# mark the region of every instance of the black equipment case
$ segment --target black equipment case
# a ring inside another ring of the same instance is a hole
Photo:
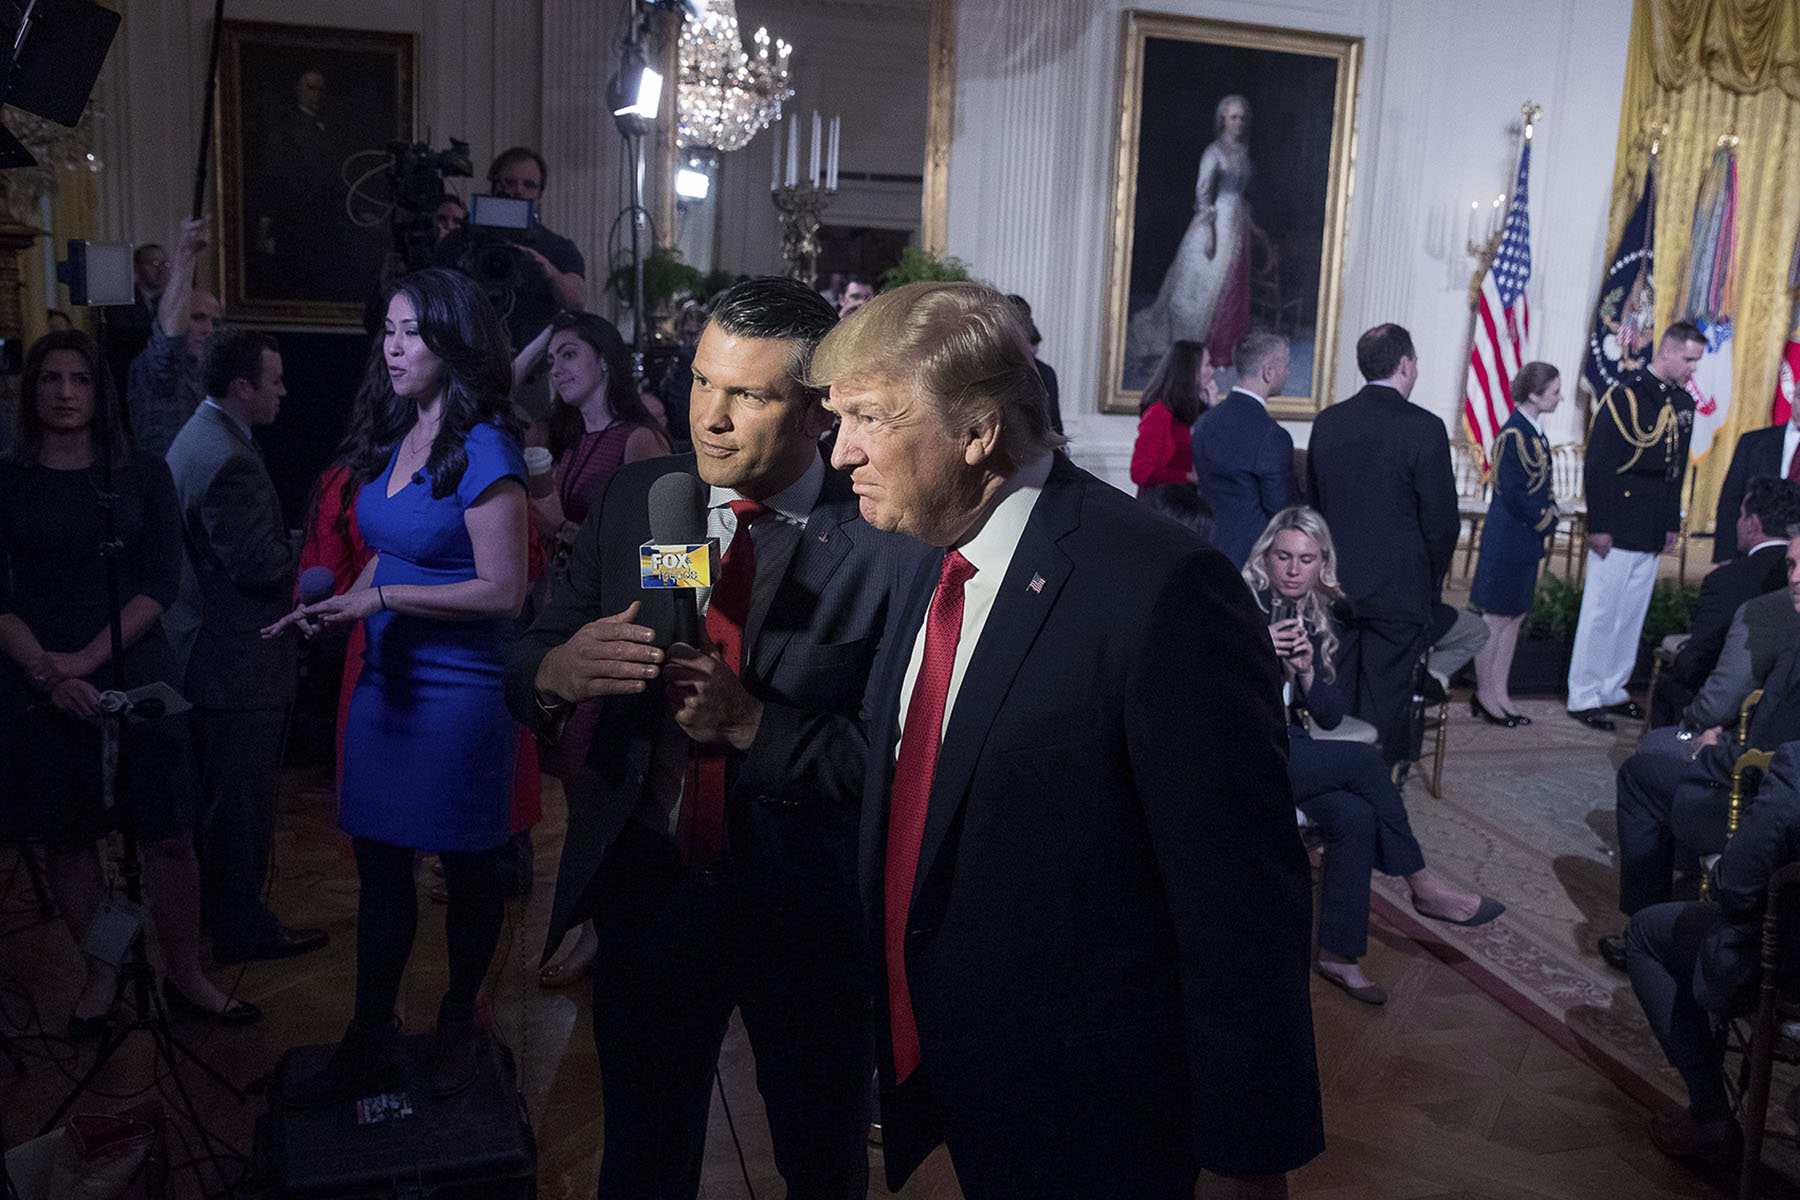
[[[420,1082],[377,1096],[306,1109],[282,1102],[278,1082],[271,1092],[269,1112],[258,1119],[250,1169],[243,1182],[246,1195],[294,1200],[534,1200],[536,1193],[536,1147],[509,1050],[490,1038],[482,1038],[478,1054],[480,1066],[476,1079],[459,1093],[438,1099]],[[275,1080],[302,1078],[320,1069],[335,1047],[320,1045],[295,1048],[282,1057]],[[432,1038],[425,1036],[402,1040],[409,1078],[421,1081],[430,1075]]]

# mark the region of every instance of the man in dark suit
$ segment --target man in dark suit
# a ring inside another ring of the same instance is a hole
[[[1336,543],[1339,576],[1351,613],[1339,658],[1354,685],[1353,712],[1377,727],[1384,759],[1391,764],[1417,759],[1419,732],[1414,726],[1410,698],[1414,672],[1427,646],[1442,581],[1452,560],[1460,529],[1448,437],[1442,421],[1407,400],[1419,374],[1409,332],[1397,325],[1383,323],[1364,333],[1357,343],[1358,369],[1368,382],[1357,394],[1324,410],[1314,421],[1307,454],[1310,492]]]
[[[1588,510],[1586,579],[1568,676],[1569,716],[1593,729],[1612,731],[1611,713],[1639,719],[1643,714],[1624,689],[1636,661],[1639,639],[1656,578],[1658,555],[1674,552],[1679,536],[1682,485],[1688,463],[1695,404],[1685,385],[1704,352],[1706,339],[1692,323],[1678,322],[1665,328],[1649,365],[1609,388],[1598,402],[1584,457],[1584,490]]]
[[[741,282],[717,301],[694,356],[693,453],[623,467],[577,537],[564,584],[521,642],[506,675],[509,702],[519,719],[554,737],[571,702],[604,696],[601,724],[575,789],[545,955],[570,926],[592,916],[598,934],[592,1015],[605,1099],[601,1198],[693,1197],[698,1187],[713,1074],[732,1007],[741,1010],[788,1195],[818,1200],[865,1197],[872,1044],[868,1018],[869,980],[855,882],[855,826],[867,746],[858,713],[897,578],[917,564],[921,549],[863,523],[847,477],[826,468],[817,443],[830,418],[804,380],[813,347],[837,318],[822,296],[785,278]],[[710,484],[708,531],[726,546],[705,605],[709,647],[672,644],[673,592],[642,588],[639,547],[652,540],[646,500],[655,481],[679,472]]]
[[[1280,393],[1289,372],[1290,350],[1286,339],[1269,331],[1253,330],[1239,341],[1232,357],[1240,375],[1229,393],[1201,415],[1195,426],[1192,451],[1199,495],[1211,507],[1214,519],[1212,544],[1241,569],[1271,516],[1298,501],[1292,438],[1267,412],[1268,399]]]
[[[1763,695],[1753,711],[1748,729],[1731,738],[1715,727],[1682,742],[1683,753],[1650,742],[1623,763],[1616,774],[1616,814],[1619,842],[1619,909],[1628,919],[1641,909],[1673,898],[1673,874],[1678,847],[1690,857],[1720,852],[1726,841],[1727,802],[1735,760],[1744,749],[1772,749],[1800,737],[1800,646],[1791,645],[1775,662],[1763,684]],[[1800,536],[1784,544],[1788,604],[1800,610]],[[1611,966],[1625,969],[1625,947],[1622,935],[1604,935],[1598,942],[1599,953]]]
[[[1800,485],[1771,476],[1752,478],[1740,503],[1733,540],[1739,556],[1713,569],[1703,581],[1690,616],[1690,633],[1668,668],[1659,674],[1656,692],[1651,698],[1653,726],[1662,726],[1673,722],[1716,666],[1734,616],[1745,601],[1785,586],[1785,560],[1788,539],[1800,534]]]
[[[1323,1147],[1307,985],[1310,890],[1284,770],[1280,680],[1263,620],[1224,557],[1058,454],[1021,320],[1002,295],[976,283],[918,283],[887,291],[823,342],[813,367],[842,421],[833,464],[850,471],[868,521],[943,548],[918,569],[870,682],[869,773],[860,844],[864,900],[880,981],[875,991],[884,1153],[889,1185],[897,1189],[941,1140],[968,1198],[1285,1196],[1284,1175]]]
[[[200,835],[203,904],[216,960],[224,964],[285,957],[321,948],[327,940],[323,930],[287,928],[278,921],[261,898],[272,854],[275,792],[285,711],[296,691],[297,659],[293,634],[265,640],[259,632],[291,610],[300,548],[284,527],[277,493],[250,429],[274,421],[284,394],[281,359],[271,336],[236,328],[214,335],[206,344],[201,377],[207,395],[174,439],[167,456],[181,509],[184,552],[181,592],[163,620],[184,675],[203,793]]]
[[[1800,448],[1800,409],[1796,409],[1786,424],[1748,431],[1739,438],[1723,481],[1715,511],[1715,532],[1712,559],[1715,563],[1728,561],[1741,552],[1725,523],[1737,515],[1751,479],[1762,476],[1790,479],[1796,448]]]

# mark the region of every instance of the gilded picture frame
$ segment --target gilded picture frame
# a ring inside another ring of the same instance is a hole
[[[360,329],[366,303],[378,288],[383,258],[392,247],[386,166],[390,141],[413,139],[417,106],[416,34],[227,20],[222,27],[218,117],[215,134],[218,291],[233,320]]]
[[[1342,296],[1342,263],[1355,145],[1354,115],[1362,52],[1361,38],[1130,10],[1122,16],[1115,169],[1100,396],[1103,412],[1136,413],[1144,386],[1172,339],[1205,341],[1214,352],[1222,387],[1231,383],[1230,348],[1254,324],[1289,336],[1293,361],[1287,384],[1269,406],[1278,418],[1308,420],[1331,399]]]

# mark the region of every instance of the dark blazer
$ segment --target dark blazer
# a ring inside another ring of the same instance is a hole
[[[1712,561],[1721,562],[1735,558],[1738,553],[1733,528],[1750,480],[1758,476],[1781,476],[1781,458],[1786,428],[1784,424],[1746,432],[1738,440],[1720,491],[1715,513],[1715,531]]]
[[[1268,413],[1264,405],[1248,393],[1235,389],[1201,415],[1194,427],[1192,450],[1199,493],[1213,512],[1212,544],[1240,568],[1272,516],[1298,501],[1292,438]]]
[[[180,595],[163,620],[184,677],[185,696],[198,707],[231,710],[278,708],[293,700],[297,679],[296,636],[293,630],[265,641],[259,632],[292,609],[300,545],[285,527],[277,492],[255,441],[225,413],[203,402],[179,431],[167,454],[181,512],[184,555]]]
[[[734,855],[757,852],[770,867],[831,874],[847,890],[853,886],[856,813],[864,776],[866,741],[859,717],[865,684],[887,618],[888,598],[925,552],[915,542],[874,530],[862,520],[847,476],[828,468],[821,495],[764,620],[741,679],[765,707],[758,735],[748,752],[730,751],[727,762],[727,815]],[[692,453],[630,464],[619,469],[573,545],[564,582],[517,646],[504,676],[509,706],[521,723],[545,729],[535,698],[535,676],[544,655],[587,623],[642,601],[638,622],[657,630],[660,644],[667,644],[674,622],[673,591],[642,589],[638,548],[650,540],[647,500],[651,483],[667,473],[697,474]],[[639,695],[608,698],[578,786],[570,788],[570,816],[544,953],[547,960],[568,928],[590,915],[584,904],[603,858],[643,798],[656,737],[665,729],[662,689],[659,681]],[[794,897],[822,890],[833,880],[793,878],[786,881]]]
[[[1515,410],[1503,425],[1495,440],[1493,454],[1495,486],[1487,517],[1483,525],[1480,552],[1482,558],[1508,562],[1534,562],[1543,557],[1546,538],[1554,527],[1551,454],[1548,439],[1536,430],[1523,414]]]
[[[1597,404],[1583,461],[1588,531],[1610,534],[1616,548],[1652,554],[1661,553],[1667,536],[1680,528],[1681,493],[1688,460],[1694,410],[1693,397],[1684,389],[1668,385],[1645,369],[1610,387]]]
[[[1313,502],[1328,523],[1336,546],[1340,581],[1354,617],[1429,626],[1439,589],[1453,557],[1460,526],[1448,438],[1442,421],[1383,384],[1369,384],[1350,398],[1326,408],[1314,421],[1308,452],[1308,474]]]
[[[1222,555],[1058,455],[1004,577],[952,707],[936,764],[908,921],[905,963],[924,1061],[899,1089],[894,1081],[883,942],[885,844],[902,680],[941,568],[941,553],[923,564],[871,680],[869,787],[861,829],[861,877],[873,944],[885,1162],[893,1189],[944,1139],[970,1195],[1111,1196],[1191,1195],[1197,1167],[1250,1176],[1293,1169],[1323,1148],[1307,984],[1311,881],[1293,822],[1276,660],[1253,598]]]
[[[1739,606],[1748,600],[1786,586],[1786,542],[1764,546],[1752,554],[1718,566],[1704,578],[1690,618],[1690,636],[1675,657],[1671,673],[1688,688],[1698,688],[1717,662],[1728,630]]]

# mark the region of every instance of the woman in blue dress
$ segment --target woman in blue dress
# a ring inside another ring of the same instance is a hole
[[[503,917],[502,863],[510,829],[510,790],[518,734],[503,702],[501,672],[528,587],[526,467],[506,398],[511,377],[505,331],[488,300],[468,277],[444,269],[427,269],[401,279],[388,304],[382,340],[372,359],[342,457],[362,487],[356,502],[357,522],[374,556],[348,591],[283,618],[308,630],[363,621],[368,644],[346,724],[340,824],[352,837],[359,879],[356,1008],[345,1039],[321,1072],[286,1087],[290,1102],[317,1103],[380,1091],[399,1082],[395,1004],[417,925],[414,852],[435,851],[446,868],[449,984],[438,1013],[437,1052],[430,1085],[439,1095],[455,1091],[474,1077],[474,999],[495,951]]]
[[[1510,383],[1514,411],[1498,433],[1492,456],[1495,485],[1482,536],[1479,561],[1471,589],[1470,606],[1483,613],[1491,635],[1476,658],[1477,692],[1471,699],[1472,714],[1494,725],[1511,728],[1529,724],[1531,719],[1515,711],[1508,690],[1508,678],[1522,622],[1533,605],[1539,561],[1559,516],[1552,492],[1551,448],[1541,421],[1561,403],[1561,389],[1558,369],[1545,362],[1526,363]]]

